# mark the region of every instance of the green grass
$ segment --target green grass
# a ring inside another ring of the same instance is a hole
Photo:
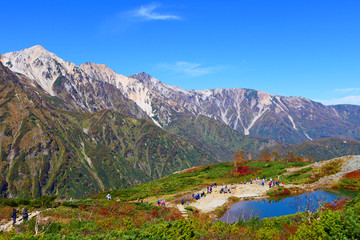
[[[212,183],[223,184],[237,183],[245,180],[249,181],[250,178],[263,177],[277,179],[277,177],[286,172],[285,168],[299,166],[303,166],[307,163],[291,162],[280,161],[266,162],[255,161],[247,163],[246,165],[255,170],[256,168],[257,172],[246,176],[234,176],[229,173],[233,168],[233,164],[230,162],[226,162],[199,168],[199,169],[192,171],[186,171],[181,173],[175,174],[131,188],[122,189],[103,193],[94,196],[94,198],[101,198],[105,199],[105,196],[110,193],[113,198],[118,198],[122,201],[128,201],[147,198],[173,194],[195,190]]]
[[[138,198],[142,199],[145,198],[155,196],[155,197],[164,195],[173,194],[180,192],[184,192],[192,190],[202,186],[210,184],[222,179],[230,180],[223,176],[228,173],[234,166],[230,163],[219,163],[219,164],[208,166],[192,172],[187,172],[176,174],[147,183],[134,187],[107,192],[96,195],[95,198],[104,198],[109,193],[111,194],[113,198],[120,198],[121,201],[126,201],[135,200]]]
[[[300,170],[288,175],[284,175],[282,178],[282,181],[283,179],[285,183],[299,184],[303,184],[308,182],[309,181],[312,174],[307,173],[313,169],[312,167],[307,167]]]

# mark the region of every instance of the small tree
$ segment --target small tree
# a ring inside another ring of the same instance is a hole
[[[234,156],[233,158],[234,166],[234,170],[237,171],[238,167],[240,167],[244,162],[244,151],[236,151]]]
[[[272,157],[271,153],[269,151],[265,151],[260,154],[260,159],[263,161],[271,161]]]
[[[287,162],[295,161],[294,160],[294,153],[292,151],[288,151],[287,156],[286,155]]]
[[[273,153],[272,151],[272,156],[273,160],[277,160],[281,157],[279,155],[275,150]]]

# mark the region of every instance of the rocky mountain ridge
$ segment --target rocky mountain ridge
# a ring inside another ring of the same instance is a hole
[[[201,114],[196,115],[169,97],[177,87],[168,88],[168,99],[135,78],[128,78],[128,85],[121,81],[122,86],[135,85],[124,93],[109,81],[114,81],[113,72],[102,65],[91,66],[99,70],[93,76],[86,66],[72,68],[73,73],[60,66],[58,70],[51,72],[55,81],[53,87],[55,96],[51,95],[40,86],[41,82],[10,70],[12,63],[7,61],[8,68],[0,64],[0,195],[7,197],[35,197],[47,194],[57,194],[62,197],[83,197],[102,191],[132,186],[168,175],[175,171],[221,161],[229,161],[236,150],[243,150],[247,154],[255,156],[262,151],[276,149],[281,156],[285,155],[289,149],[299,154],[303,152],[310,155],[316,154],[317,159],[322,159],[326,156],[334,157],[351,154],[360,154],[360,142],[354,141],[347,143],[337,140],[325,140],[309,142],[301,146],[294,145],[285,146],[273,140],[256,138],[244,135],[224,123]],[[137,87],[146,91],[153,117],[163,128],[158,127],[137,103],[147,98],[136,98]],[[56,62],[51,60],[45,69],[56,67]],[[44,81],[52,79],[44,74]],[[170,121],[166,122],[163,116],[169,117]],[[127,96],[135,96],[134,101]],[[347,116],[352,119],[354,114]],[[95,78],[108,79],[106,81]]]
[[[298,143],[311,140],[330,137],[342,137],[360,140],[360,133],[359,106],[346,107],[334,106],[326,106],[302,97],[290,97],[278,96],[256,90],[239,88],[233,89],[187,90],[174,86],[167,85],[145,73],[140,73],[127,77],[116,73],[104,65],[89,63],[76,66],[59,58],[54,54],[50,53],[40,46],[35,46],[21,51],[1,55],[1,61],[13,71],[21,73],[32,79],[34,85],[38,85],[52,96],[57,95],[71,102],[79,109],[83,109],[93,112],[103,109],[112,109],[116,110],[120,108],[124,111],[129,107],[134,116],[142,118],[150,117],[157,125],[166,129],[168,125],[175,121],[174,116],[178,113],[198,115],[203,115],[221,122],[246,135],[271,139],[287,143]],[[127,102],[126,107],[123,103],[119,108],[119,102]]]
[[[148,87],[160,93],[167,98],[174,101],[196,116],[203,115],[221,122],[246,135],[271,139],[287,143],[300,143],[306,141],[324,138],[337,137],[349,138],[360,140],[360,106],[350,105],[346,105],[326,106],[320,103],[301,97],[288,97],[273,95],[263,92],[250,89],[224,89],[192,90],[188,91],[175,87],[164,84],[143,72],[129,77],[138,79]]]
[[[71,104],[57,96],[50,96],[38,88],[27,84],[31,82],[26,76],[14,73],[0,63],[0,196],[7,197],[36,197],[49,194],[57,194],[62,197],[83,197],[102,191],[131,186],[168,175],[172,172],[197,165],[207,164],[217,162],[215,158],[198,146],[181,137],[168,133],[154,124],[149,118],[141,119],[133,117],[127,112],[123,113],[109,109],[100,110],[94,113],[74,110]]]

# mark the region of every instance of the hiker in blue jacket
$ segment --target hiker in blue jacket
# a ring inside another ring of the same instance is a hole
[[[14,208],[11,216],[13,219],[13,227],[15,225],[16,221],[16,215],[19,211]]]

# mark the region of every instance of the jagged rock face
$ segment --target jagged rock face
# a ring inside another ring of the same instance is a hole
[[[230,89],[194,90],[188,91],[175,86],[167,85],[145,73],[140,73],[127,77],[116,73],[104,65],[89,63],[76,66],[59,58],[54,54],[48,52],[39,45],[19,52],[8,53],[1,56],[1,60],[7,67],[16,72],[22,73],[31,79],[34,86],[38,86],[51,95],[55,95],[72,104],[74,109],[94,112],[104,109],[113,109],[138,118],[150,117],[157,125],[166,129],[174,122],[181,124],[176,118],[181,114],[186,115],[191,114],[195,116],[203,115],[226,124],[237,131],[246,135],[277,140],[288,143],[295,143],[329,137],[346,137],[360,140],[360,120],[358,107],[350,107],[326,106],[304,98],[276,96],[264,92],[248,89]]]
[[[359,107],[347,107],[325,106],[321,104],[302,97],[286,97],[273,95],[263,92],[250,89],[216,89],[200,91],[198,90],[187,91],[171,86],[166,85],[144,73],[133,75],[129,77],[136,78],[150,88],[161,93],[165,97],[172,100],[185,108],[194,115],[204,115],[213,119],[221,121],[236,130],[246,135],[278,140],[287,143],[297,143],[321,138],[334,137],[342,137],[360,140],[360,128]]]
[[[5,54],[0,57],[1,62],[11,70],[25,75],[32,80],[31,84],[40,88],[52,96],[58,96],[72,104],[73,108],[77,110],[95,112],[104,109],[111,109],[121,111],[123,114],[140,118],[147,118],[147,114],[140,109],[135,103],[124,96],[122,92],[115,86],[104,81],[100,81],[90,76],[74,64],[66,61],[47,51],[42,47],[38,45],[18,52],[13,52]]]
[[[99,80],[112,84],[122,91],[125,96],[135,102],[142,110],[148,114],[158,126],[167,126],[172,120],[171,115],[176,112],[184,112],[187,110],[179,104],[163,95],[163,91],[157,91],[157,89],[153,89],[137,79],[118,74],[104,65],[90,63],[86,63],[79,66],[80,68],[90,76]],[[152,86],[166,86],[156,79],[157,83]]]
[[[356,125],[358,125],[360,121],[360,106],[352,105],[332,105],[334,106],[330,106],[334,112],[337,116],[345,121],[347,121]]]

